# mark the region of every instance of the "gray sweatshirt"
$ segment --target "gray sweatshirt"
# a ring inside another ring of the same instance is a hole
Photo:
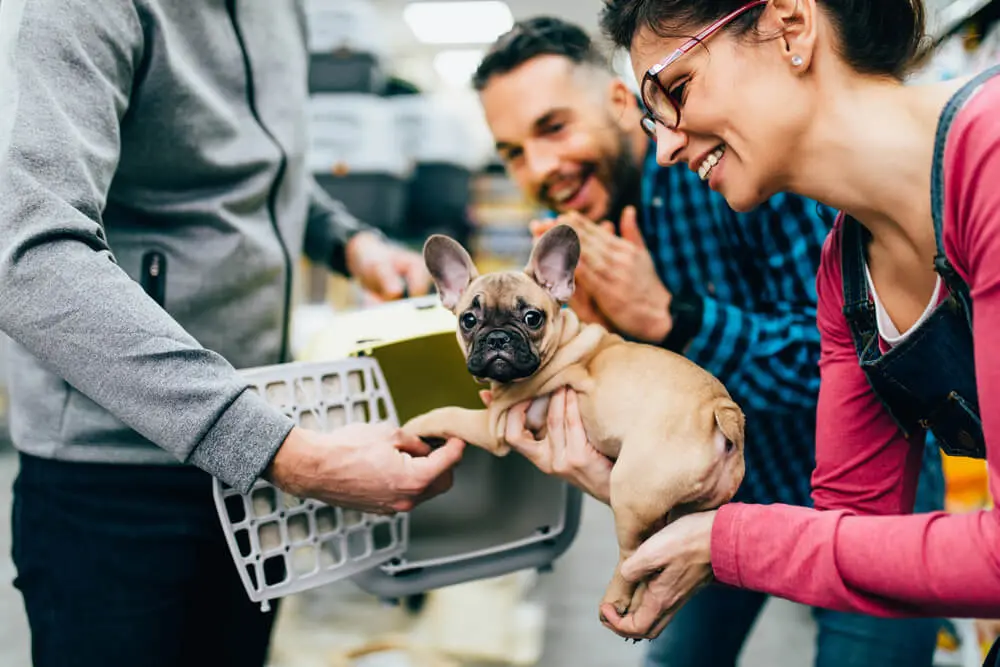
[[[345,241],[362,226],[320,191],[305,167],[307,78],[306,28],[302,6],[294,0],[1,0],[0,5],[0,327],[14,342],[9,357],[10,422],[15,447],[34,455],[65,460],[125,463],[193,464],[245,492],[265,468],[293,424],[249,390],[235,369],[287,361],[293,265],[303,251],[312,259],[343,271]]]

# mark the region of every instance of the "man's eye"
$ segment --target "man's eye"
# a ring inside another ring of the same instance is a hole
[[[510,149],[500,156],[505,162],[512,162],[519,158],[522,154],[522,151],[519,149]]]
[[[546,126],[543,131],[544,134],[555,134],[561,131],[565,127],[565,123],[554,123]]]
[[[461,323],[462,327],[466,330],[470,330],[475,327],[478,322],[478,320],[474,314],[467,312],[462,315],[461,319]]]

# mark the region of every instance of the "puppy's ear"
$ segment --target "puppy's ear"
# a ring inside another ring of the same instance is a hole
[[[574,230],[566,224],[560,224],[553,227],[539,238],[532,251],[530,260],[525,271],[530,276],[554,298],[561,303],[567,303],[575,289],[574,275],[581,253],[579,238]]]
[[[454,311],[463,292],[479,274],[469,254],[458,242],[444,235],[431,235],[424,244],[423,253],[425,264],[434,281],[443,306]]]

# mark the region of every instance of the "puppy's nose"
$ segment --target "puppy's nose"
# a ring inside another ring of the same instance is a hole
[[[510,344],[511,340],[509,333],[502,330],[496,330],[491,332],[487,336],[486,341],[488,349],[501,349]]]

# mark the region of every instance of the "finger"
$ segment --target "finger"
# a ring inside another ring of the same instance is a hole
[[[562,429],[565,421],[566,397],[566,393],[565,388],[558,388],[552,395],[547,416],[547,424],[550,437],[554,432]]]
[[[417,261],[411,261],[406,272],[406,283],[409,296],[421,296],[429,293],[432,281],[428,271],[424,265]]]
[[[538,441],[526,427],[527,413],[532,401],[524,401],[510,408],[507,413],[504,437],[507,443],[531,460],[536,463],[538,453],[542,448],[545,441]]]
[[[453,470],[449,470],[432,481],[425,490],[416,499],[418,503],[423,503],[446,492],[452,488],[454,481],[454,475]]]
[[[407,434],[403,439],[396,443],[395,447],[399,451],[414,457],[424,457],[431,453],[433,449],[431,446],[416,436],[411,436]]]
[[[613,223],[609,221],[605,221],[600,224],[601,229],[609,233],[613,234],[615,231]]]
[[[557,220],[553,219],[549,219],[545,220],[534,220],[529,223],[529,229],[532,236],[536,238],[539,237],[557,224]]]
[[[415,469],[417,474],[424,484],[428,484],[459,463],[462,458],[466,444],[463,440],[456,438],[449,438],[444,445],[433,450],[425,457],[412,459],[411,464]]]
[[[398,298],[402,295],[405,284],[403,279],[396,270],[391,262],[383,261],[378,264],[375,268],[375,289],[376,295],[384,299],[394,299]]]
[[[484,405],[489,406],[492,401],[492,392],[489,390],[482,390],[479,392],[479,396]]]
[[[639,247],[645,247],[645,241],[638,224],[637,212],[634,206],[627,206],[624,211],[620,223],[620,232],[622,238]]]
[[[620,573],[625,580],[631,583],[636,583],[646,578],[651,574],[664,568],[670,561],[673,555],[670,548],[672,544],[672,526],[667,526],[643,542],[635,552],[621,564]]]
[[[652,596],[646,595],[637,610],[630,609],[624,617],[618,614],[612,605],[602,605],[601,610],[604,618],[609,626],[617,633],[631,638],[647,638],[669,615],[670,610],[661,610],[652,599]]]

